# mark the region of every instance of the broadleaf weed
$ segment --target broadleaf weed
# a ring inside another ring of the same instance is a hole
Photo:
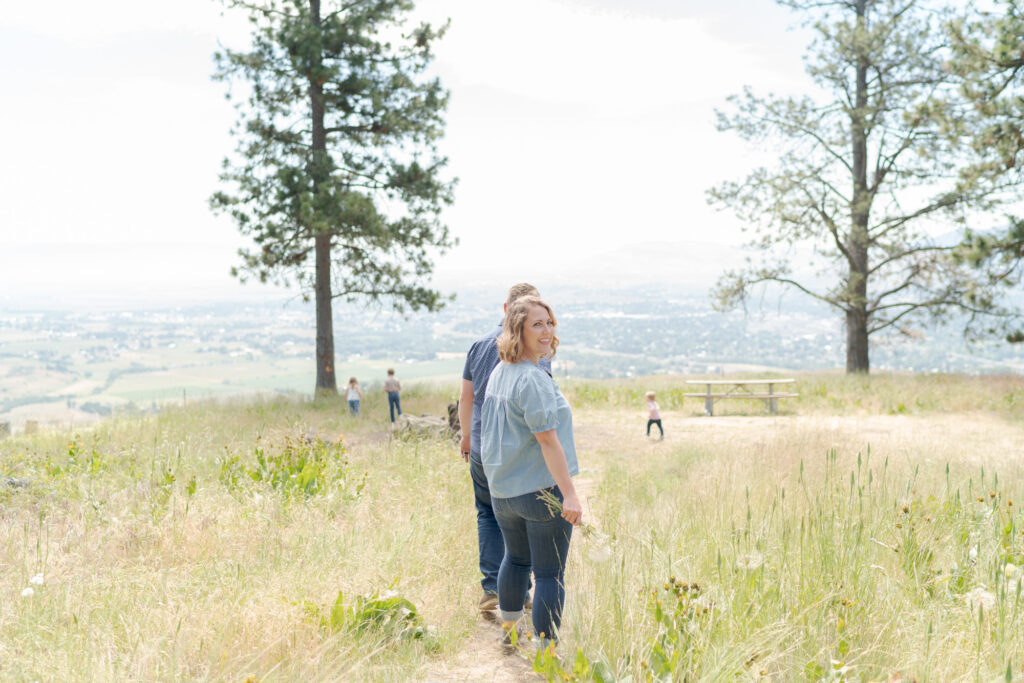
[[[329,632],[344,630],[354,634],[369,635],[391,641],[422,640],[430,650],[438,646],[436,637],[425,623],[415,604],[395,591],[390,589],[382,592],[375,592],[357,597],[350,606],[346,607],[343,592],[339,592],[334,602],[326,610],[306,603],[307,610],[319,621],[322,628]]]
[[[351,491],[347,497],[358,498],[364,490],[368,473],[364,472],[358,480],[354,477],[346,457],[346,449],[342,441],[325,441],[318,439],[298,440],[286,438],[280,447],[265,447],[259,443],[253,448],[254,466],[247,466],[240,455],[226,453],[219,461],[220,468],[219,481],[230,490],[237,490],[246,480],[259,484],[264,484],[289,496],[295,495],[306,497],[322,494],[332,487],[344,487],[351,482]]]

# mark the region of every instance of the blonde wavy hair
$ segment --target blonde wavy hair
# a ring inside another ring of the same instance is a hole
[[[522,360],[526,350],[523,338],[523,331],[530,307],[539,306],[545,308],[556,328],[557,321],[551,307],[538,296],[528,295],[519,298],[508,308],[502,327],[502,332],[497,342],[499,357],[503,362],[516,363]],[[558,334],[552,333],[550,358],[554,358],[559,342]]]

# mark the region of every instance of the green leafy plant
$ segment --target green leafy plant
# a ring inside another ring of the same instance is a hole
[[[154,492],[151,500],[152,510],[154,517],[167,508],[173,493],[173,486],[176,480],[176,476],[170,468],[166,468],[158,474],[154,476],[153,483]]]
[[[236,489],[246,480],[266,484],[289,495],[311,496],[322,493],[333,485],[343,484],[352,479],[344,445],[341,441],[325,441],[317,439],[298,441],[286,438],[281,448],[268,448],[258,445],[254,448],[255,463],[253,467],[247,467],[240,456],[226,454],[220,460],[219,480],[229,489]],[[352,497],[359,497],[366,484],[367,473],[365,471],[360,479],[354,482]]]
[[[325,449],[320,442],[305,448],[298,446],[290,439],[286,439],[284,446],[279,452],[266,453],[262,447],[257,446],[255,452],[257,467],[248,471],[249,475],[254,481],[267,483],[273,488],[297,492],[307,495],[311,495],[320,492],[326,483],[328,465],[335,461],[343,461],[343,449]]]
[[[227,489],[233,491],[238,489],[246,475],[240,456],[236,454],[228,454],[226,446],[224,456],[218,459],[219,469],[218,479]]]
[[[616,680],[603,661],[591,661],[581,648],[577,647],[571,668],[567,669],[556,653],[554,644],[548,644],[548,646],[537,650],[533,660],[533,671],[541,675],[548,681],[591,681],[595,683],[612,683]]]
[[[648,602],[648,610],[660,629],[651,644],[651,656],[646,668],[655,679],[677,680],[691,674],[693,666],[702,647],[701,633],[707,630],[715,604],[704,596],[702,587],[697,583],[680,582],[672,575],[660,591],[652,588]]]
[[[77,435],[68,442],[66,452],[67,456],[62,465],[56,462],[50,461],[46,463],[47,474],[52,478],[57,479],[68,476],[84,473],[93,476],[107,470],[107,465],[105,457],[97,448],[95,444],[87,450]]]
[[[438,646],[437,640],[412,602],[391,589],[375,592],[357,597],[351,605],[346,606],[343,594],[340,590],[334,603],[327,609],[306,605],[311,614],[317,618],[324,629],[333,632],[343,630],[358,634],[370,634],[390,640],[404,641],[409,640],[422,640],[431,648]]]

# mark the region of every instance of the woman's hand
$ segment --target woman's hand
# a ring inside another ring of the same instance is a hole
[[[579,500],[575,493],[572,493],[564,495],[562,506],[562,516],[566,521],[575,526],[579,524],[582,520],[582,508]]]
[[[547,431],[534,433],[534,435],[541,447],[542,453],[547,467],[563,495],[562,517],[571,524],[576,525],[582,520],[582,508],[571,479],[564,451],[558,439],[555,428]]]

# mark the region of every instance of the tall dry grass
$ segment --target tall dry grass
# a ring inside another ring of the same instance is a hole
[[[211,403],[167,411],[154,418],[111,420],[80,436],[54,433],[4,442],[0,473],[33,481],[27,489],[0,488],[0,678],[7,680],[148,680],[165,679],[261,680],[338,679],[358,675],[378,679],[403,679],[431,657],[445,656],[471,627],[473,596],[451,578],[470,569],[476,548],[462,541],[475,533],[475,521],[464,513],[468,476],[454,450],[435,443],[390,442],[380,407],[375,418],[351,419],[344,401],[311,403],[288,400]],[[257,448],[272,453],[312,432],[347,442],[341,476],[315,495],[290,494],[244,477],[234,486],[222,481],[223,462],[236,455],[251,468]],[[358,633],[322,624],[340,591],[350,605],[361,594],[395,590],[413,602],[432,629],[427,638],[396,640],[369,629]],[[407,397],[407,409],[419,409],[415,394]],[[30,583],[40,573],[44,585]],[[34,596],[20,595],[31,586]]]
[[[768,418],[761,403],[722,405],[725,417],[699,418],[699,402],[674,402],[675,379],[565,383],[575,410],[584,491],[600,530],[609,536],[610,560],[590,541],[574,538],[567,578],[568,597],[558,665],[571,673],[574,659],[613,678],[699,680],[761,678],[788,680],[917,678],[921,680],[989,679],[1024,673],[1024,641],[1020,621],[1020,566],[1024,566],[1021,385],[1010,378],[801,375],[798,399],[782,405],[787,414]],[[467,469],[449,442],[390,440],[383,394],[367,396],[362,419],[349,418],[344,401],[263,400],[202,403],[145,418],[119,417],[80,434],[48,433],[0,441],[0,476],[31,480],[27,488],[0,487],[0,679],[11,680],[415,680],[459,659],[479,620],[474,511]],[[406,412],[442,414],[456,387],[417,387],[402,394]],[[267,479],[295,454],[322,456],[308,489]],[[658,390],[668,435],[662,443],[643,438],[643,391]],[[396,607],[388,613],[355,609],[371,594]],[[406,598],[415,615],[396,605]]]
[[[604,531],[615,539],[613,559],[605,564],[588,562],[585,542],[578,544],[569,580],[572,646],[617,675],[641,676],[655,668],[657,646],[664,646],[668,621],[677,629],[667,678],[681,680],[767,677],[776,680],[886,680],[896,677],[951,681],[1024,673],[1020,591],[1024,541],[1019,505],[1024,498],[1021,448],[1008,449],[1011,436],[1024,437],[1021,427],[990,416],[977,442],[975,428],[956,417],[845,419],[753,419],[691,428],[681,416],[669,414],[665,426],[679,435],[673,442],[629,447],[626,439],[608,439],[606,426],[592,460],[601,463],[600,485],[590,501]],[[674,580],[701,586],[697,598],[681,602],[669,588]],[[665,611],[680,606],[694,612],[675,620],[657,620],[658,600]],[[642,423],[634,417],[632,428],[639,433]],[[615,417],[601,412],[604,426]]]

